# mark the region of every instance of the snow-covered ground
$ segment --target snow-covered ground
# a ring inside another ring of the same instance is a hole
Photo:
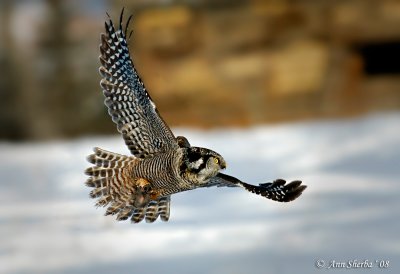
[[[244,130],[232,129],[206,132],[186,129],[175,129],[176,134],[187,136],[192,145],[208,147],[221,153],[228,163],[227,173],[252,183],[265,182],[276,178],[301,179],[308,187],[303,196],[294,202],[285,204],[276,203],[235,188],[219,188],[191,191],[173,196],[170,222],[134,225],[127,222],[117,222],[111,217],[103,217],[104,209],[94,207],[94,201],[88,198],[89,189],[84,186],[85,177],[83,171],[88,165],[84,160],[94,146],[121,153],[128,153],[120,137],[88,138],[70,141],[16,144],[0,143],[0,273],[239,273],[320,273],[331,270],[342,272],[346,270],[320,269],[315,267],[316,260],[324,260],[327,266],[333,262],[365,261],[374,268],[370,273],[400,273],[400,113],[378,114],[350,120],[303,123],[257,127]],[[352,273],[365,273],[367,269],[353,265]],[[378,269],[381,261],[390,261],[384,270]]]

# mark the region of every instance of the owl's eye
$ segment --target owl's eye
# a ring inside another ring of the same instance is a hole
[[[219,159],[218,158],[214,158],[214,162],[217,164],[219,164]]]

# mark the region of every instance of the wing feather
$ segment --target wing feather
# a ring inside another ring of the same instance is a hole
[[[257,186],[243,182],[235,177],[221,173],[218,173],[216,177],[211,178],[205,187],[209,187],[213,186],[222,187],[224,186],[233,187],[237,186],[245,189],[248,191],[272,200],[282,202],[287,202],[292,201],[299,197],[306,188],[306,185],[302,185],[302,181],[294,181],[287,184],[285,180],[281,179],[278,179],[273,182],[265,183],[260,184]]]
[[[144,158],[159,152],[179,147],[172,132],[161,117],[155,105],[147,91],[136,70],[130,57],[129,50],[126,39],[130,17],[123,29],[123,9],[122,11],[118,28],[116,29],[111,19],[105,23],[106,33],[101,35],[100,54],[100,60],[101,66],[99,69],[102,79],[100,83],[105,97],[105,104],[114,123],[116,123],[118,131],[123,135],[125,142],[133,155],[139,158]]]

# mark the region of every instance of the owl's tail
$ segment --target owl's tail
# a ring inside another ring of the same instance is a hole
[[[128,187],[124,180],[131,165],[135,162],[135,158],[122,155],[104,150],[96,147],[94,150],[94,154],[89,155],[86,160],[95,166],[93,166],[86,169],[84,174],[90,176],[86,182],[86,186],[94,188],[89,195],[92,198],[99,198],[95,206],[100,206],[105,207],[111,202],[117,199],[120,199],[120,189]]]
[[[89,195],[92,198],[97,198],[96,206],[104,207],[108,206],[105,215],[117,215],[117,221],[125,220],[131,217],[131,221],[135,223],[141,222],[144,218],[148,222],[153,222],[160,216],[161,220],[168,221],[170,213],[170,197],[161,197],[155,200],[150,200],[150,195],[143,192],[146,182],[149,186],[151,184],[144,179],[133,180],[130,174],[131,169],[139,160],[131,155],[131,157],[111,152],[98,148],[94,148],[94,154],[89,155],[87,159],[93,166],[86,169],[85,174],[91,177],[86,180],[86,185],[93,188]]]

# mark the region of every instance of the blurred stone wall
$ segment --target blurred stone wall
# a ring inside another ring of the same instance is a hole
[[[137,67],[167,120],[174,124],[210,126],[227,126],[326,117],[348,116],[378,109],[398,109],[400,105],[400,66],[388,72],[386,68],[400,62],[400,2],[388,0],[316,1],[292,1],[270,0],[264,1],[233,1],[199,1],[194,4],[174,4],[162,6],[143,3],[132,4],[130,10],[135,11],[134,38],[131,44]],[[365,54],[364,48],[387,43],[393,45],[389,56],[384,56],[385,47]],[[365,68],[373,58],[383,59],[376,73],[370,74]]]
[[[173,126],[206,127],[243,126],[265,123],[317,118],[350,116],[376,110],[392,110],[400,107],[400,2],[393,0],[346,0],[340,1],[298,0],[229,1],[225,0],[171,1],[105,1],[105,8],[116,21],[123,5],[128,13],[135,13],[131,27],[134,32],[130,45],[135,65],[165,120]],[[106,18],[104,9],[96,17],[70,7],[80,5],[78,1],[42,0],[45,12],[32,43],[20,47],[30,50],[21,53],[9,30],[14,1],[4,0],[0,12],[2,34],[6,42],[0,43],[0,63],[2,71],[0,81],[1,95],[3,99],[0,103],[0,138],[17,139],[29,139],[56,138],[86,134],[115,133],[115,127],[107,116],[98,82],[100,78],[97,72],[99,34]]]

